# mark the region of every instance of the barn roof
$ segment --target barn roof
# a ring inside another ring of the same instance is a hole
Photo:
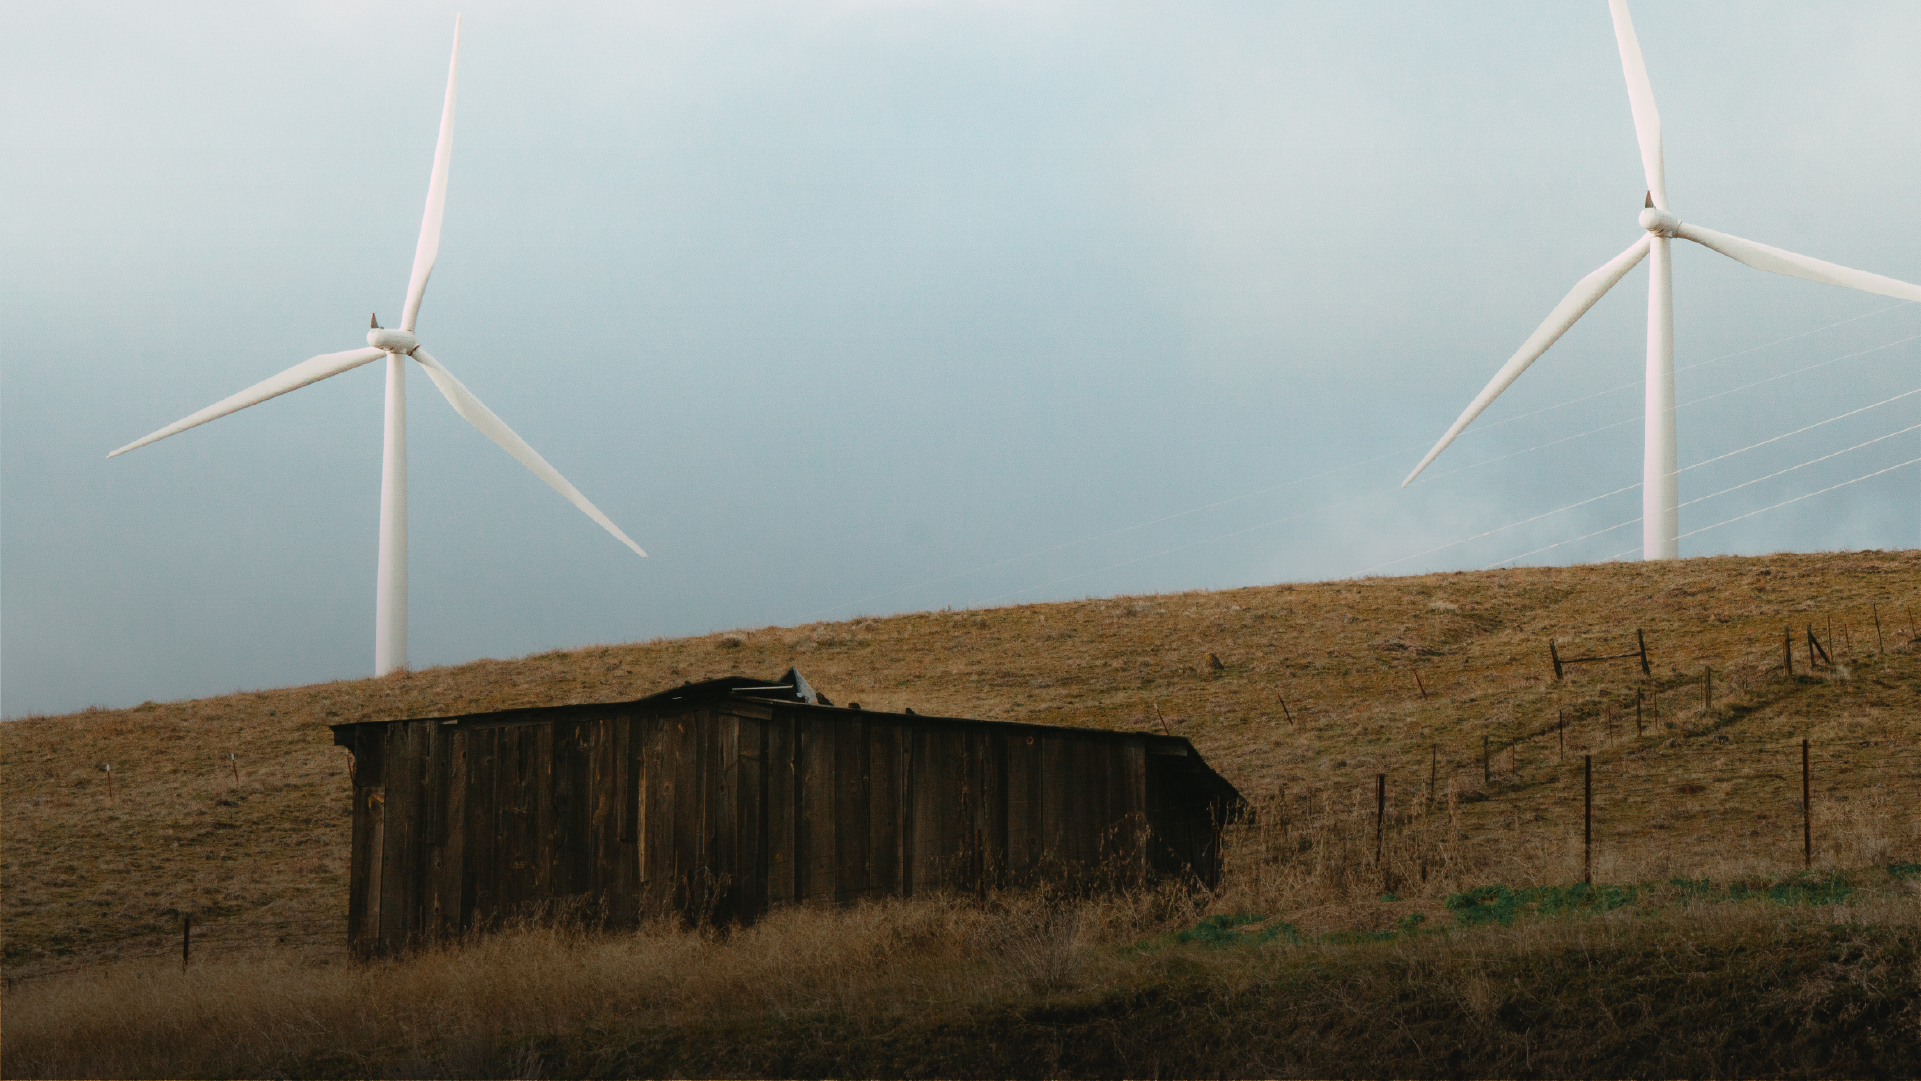
[[[391,719],[396,723],[433,721],[462,728],[549,722],[598,715],[611,708],[640,707],[659,709],[684,700],[689,705],[728,700],[757,701],[842,717],[850,713],[863,713],[897,722],[949,725],[1003,726],[1061,731],[1098,739],[1145,739],[1149,754],[1188,757],[1188,769],[1203,774],[1239,799],[1238,791],[1207,764],[1187,738],[1160,733],[1089,728],[914,713],[910,708],[901,713],[863,709],[857,702],[838,707],[809,684],[797,669],[793,668],[774,680],[729,676],[690,682],[637,699],[617,702],[541,706],[441,717]],[[332,724],[336,745],[353,747],[354,730],[362,725],[387,724],[387,720]]]

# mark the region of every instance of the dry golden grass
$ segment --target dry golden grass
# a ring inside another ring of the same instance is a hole
[[[238,952],[185,972],[171,963],[133,962],[21,988],[8,995],[6,1061],[8,1076],[445,1076],[1108,1075],[1156,1069],[1247,1076],[1366,1074],[1378,1062],[1442,1073],[1456,1044],[1475,1065],[1506,1063],[1509,1072],[1582,1074],[1581,1065],[1614,1065],[1650,1034],[1672,1045],[1644,1059],[1698,1073],[1758,1061],[1723,1043],[1713,1010],[1739,1012],[1739,1023],[1797,1021],[1806,1031],[1760,1041],[1771,1055],[1800,1049],[1846,1074],[1877,1041],[1901,1054],[1921,1050],[1916,892],[1892,887],[1814,910],[1658,898],[1580,920],[1544,920],[1358,946],[1322,943],[1239,949],[1182,948],[1162,938],[1127,947],[1186,903],[1167,893],[1074,902],[1032,895],[999,897],[983,907],[952,898],[860,905],[846,910],[788,909],[731,936],[661,925],[610,937],[545,927],[511,930],[393,962],[315,967],[281,951]],[[1837,1004],[1862,1012],[1865,997],[1880,1029],[1838,1057],[1815,1046]],[[1511,1031],[1516,1008],[1542,1012],[1543,1032]],[[1557,1002],[1570,978],[1604,982]],[[1582,1057],[1612,1037],[1614,1056]],[[1624,956],[1638,985],[1618,978]]]
[[[1257,912],[1309,933],[1386,930],[1415,912],[1441,924],[1445,896],[1477,885],[1567,883],[1581,878],[1579,756],[1595,756],[1596,882],[1776,879],[1800,868],[1799,740],[1814,744],[1817,867],[1854,869],[1921,857],[1921,660],[1912,624],[1921,603],[1921,551],[1730,558],[1435,575],[908,615],[558,652],[345,682],[0,724],[4,973],[20,982],[7,991],[7,1073],[60,1074],[270,1069],[332,1051],[378,1057],[339,1062],[338,1072],[510,1070],[512,1034],[563,1034],[600,1024],[670,1025],[727,1018],[937,1010],[944,1019],[1054,996],[1152,987],[1185,961],[1120,955],[1112,948],[1215,912]],[[666,932],[555,944],[556,931],[533,930],[399,965],[352,969],[343,958],[348,824],[347,752],[331,746],[327,723],[638,697],[682,681],[732,673],[773,675],[791,664],[836,698],[878,708],[1120,729],[1171,727],[1251,799],[1257,816],[1232,832],[1224,890],[1198,900],[1169,893],[1083,905],[1004,897],[1018,919],[943,902],[781,915],[728,940]],[[1546,655],[1550,635],[1566,655],[1626,650],[1641,627],[1657,668],[1651,681],[1629,660],[1580,667],[1556,683]],[[1810,675],[1797,638],[1795,680],[1779,672],[1782,627],[1813,624],[1838,665]],[[120,1059],[74,1058],[85,1031],[106,1031],[126,1017]],[[199,920],[195,971],[150,956],[176,949],[180,914]],[[1374,862],[1375,775],[1389,778],[1383,861]],[[1644,736],[1633,734],[1636,690],[1650,694]],[[1714,709],[1701,704],[1703,666],[1715,671]],[[517,985],[553,987],[510,1006]],[[1482,774],[1483,738],[1494,748],[1491,783]]]

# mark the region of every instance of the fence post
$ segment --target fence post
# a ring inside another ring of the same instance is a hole
[[[1284,713],[1284,715],[1290,727],[1295,728],[1298,732],[1298,728],[1292,720],[1291,713],[1288,709],[1283,696],[1279,701]]]
[[[1784,627],[1783,647],[1784,651],[1784,671],[1789,677],[1793,677],[1791,643],[1791,628]]]
[[[114,791],[111,764],[107,763],[104,767],[106,777],[109,801],[110,807],[114,802]]]
[[[1584,754],[1584,884],[1591,885],[1592,799],[1592,756]]]
[[[1384,834],[1385,782],[1385,774],[1380,772],[1377,776],[1377,805],[1376,854],[1375,867],[1382,867],[1382,861]]]
[[[1877,654],[1884,653],[1884,643],[1882,635],[1881,626],[1878,619],[1878,605],[1871,605],[1871,609],[1877,634]]]
[[[1549,642],[1550,654],[1557,682],[1563,678],[1563,667],[1558,655],[1554,640],[1550,637]]]
[[[1420,678],[1418,671],[1415,671],[1414,676],[1423,701],[1427,699],[1428,695]]]
[[[1810,622],[1807,626],[1807,638],[1810,654],[1810,668],[1814,668],[1814,659],[1817,654],[1822,662],[1832,668],[1833,662],[1828,652],[1814,634]]]
[[[230,752],[229,758],[233,776],[233,788],[237,792],[239,785],[239,780],[237,770],[237,760],[234,752]]]
[[[1644,635],[1641,629],[1637,627],[1637,640],[1639,647],[1641,665],[1645,676],[1651,676],[1651,666],[1648,658]]]
[[[1705,697],[1704,706],[1704,710],[1711,710],[1712,706],[1712,693],[1711,670],[1710,666],[1704,665],[1704,691]]]
[[[1802,766],[1804,826],[1804,868],[1811,868],[1811,807],[1809,749],[1809,741],[1805,738],[1802,742]]]

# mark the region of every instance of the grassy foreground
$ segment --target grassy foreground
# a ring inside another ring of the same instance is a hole
[[[361,1075],[1687,1074],[1921,1076],[1915,1002],[1921,913],[1911,882],[1886,870],[1921,862],[1921,551],[1728,558],[1377,579],[900,616],[574,650],[360,680],[0,724],[0,974],[7,978],[0,1070],[8,1076]],[[691,678],[779,672],[791,663],[837,699],[878,708],[1185,734],[1254,803],[1255,816],[1231,831],[1223,890],[1099,900],[1016,896],[785,913],[731,937],[662,927],[616,940],[533,928],[387,966],[344,963],[348,777],[327,723],[638,697]],[[1617,660],[1552,673],[1547,640],[1565,657],[1629,649],[1644,631],[1655,671]],[[1811,744],[1812,867],[1803,872],[1801,740]],[[1593,759],[1594,847],[1582,846],[1583,757]],[[1520,896],[1536,911],[1509,925],[1482,916]],[[196,922],[194,967],[179,971],[179,926]],[[1581,881],[1585,859],[1601,895],[1538,891]],[[1793,674],[1782,669],[1783,630],[1792,628]],[[1809,628],[1829,663],[1810,665]]]
[[[625,1076],[1752,1076],[1913,1076],[1921,1066],[1921,942],[1916,893],[1904,889],[1858,890],[1847,903],[1797,907],[1756,899],[1737,903],[1661,887],[1613,910],[1369,941],[1222,944],[1165,936],[1124,947],[1102,942],[1163,916],[1150,898],[1058,907],[1036,898],[1004,898],[985,906],[926,901],[834,911],[789,911],[728,937],[663,928],[609,938],[533,928],[394,963],[314,969],[287,955],[234,956],[184,974],[175,966],[130,966],[10,995],[6,1057],[8,1076],[620,1077]]]

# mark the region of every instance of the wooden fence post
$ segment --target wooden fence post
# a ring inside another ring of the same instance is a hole
[[[1291,713],[1287,708],[1284,697],[1279,699],[1280,704],[1283,710],[1286,719],[1289,725],[1298,731],[1298,727],[1292,720]]]
[[[1811,804],[1809,750],[1809,741],[1805,738],[1802,742],[1802,763],[1804,830],[1804,868],[1811,868]]]
[[[1563,679],[1563,667],[1559,657],[1554,641],[1551,637],[1549,641],[1550,653],[1556,680],[1558,681]]]
[[[1808,624],[1806,632],[1810,656],[1810,668],[1814,668],[1814,658],[1818,654],[1821,662],[1832,668],[1833,663],[1829,654],[1817,637],[1813,634],[1811,624]]]
[[[1428,695],[1420,678],[1418,671],[1413,673],[1416,680],[1419,691],[1423,700],[1427,699]]]
[[[106,777],[109,801],[110,807],[114,802],[114,791],[111,764],[107,763],[104,767]]]
[[[233,788],[237,792],[239,785],[239,780],[237,770],[237,760],[234,752],[230,752],[230,766],[232,770],[233,782]]]
[[[1871,609],[1877,634],[1877,654],[1884,653],[1884,641],[1882,635],[1881,626],[1878,619],[1878,605],[1871,605]]]
[[[1639,647],[1641,665],[1645,676],[1651,676],[1651,667],[1648,657],[1644,635],[1641,629],[1637,627],[1637,640]]]
[[[1380,772],[1377,776],[1377,806],[1376,853],[1375,866],[1378,868],[1382,866],[1383,845],[1384,839],[1385,774]]]
[[[1592,755],[1584,755],[1584,884],[1591,885],[1592,801]]]

